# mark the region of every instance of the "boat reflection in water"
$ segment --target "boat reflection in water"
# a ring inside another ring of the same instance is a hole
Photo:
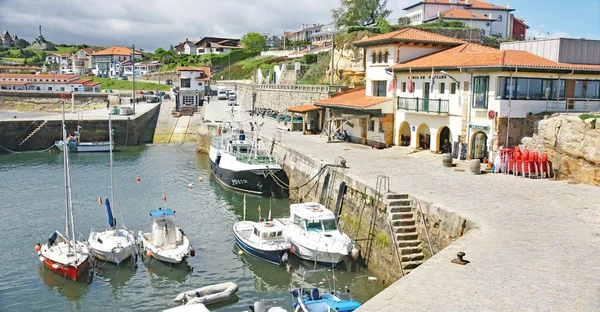
[[[186,258],[181,262],[176,264],[163,262],[148,256],[140,257],[146,268],[148,273],[151,275],[153,281],[156,280],[156,277],[160,277],[160,281],[168,280],[166,281],[174,281],[180,283],[184,283],[191,275],[193,268],[188,264]]]
[[[55,289],[58,293],[72,301],[78,301],[88,291],[88,287],[92,282],[93,278],[88,269],[80,274],[81,278],[76,281],[74,281],[59,275],[46,268],[43,263],[36,264],[36,269],[42,278],[43,282],[51,289]]]
[[[95,261],[93,266],[94,274],[112,286],[113,294],[117,294],[119,290],[128,283],[135,274],[137,270],[137,264],[132,257],[131,257],[117,265],[109,262],[98,260]]]
[[[255,289],[261,291],[282,291],[287,292],[291,279],[290,275],[286,270],[285,266],[278,267],[253,256],[245,253],[238,258],[245,264],[244,271],[246,271],[253,276]],[[232,251],[236,254],[242,249],[235,243]]]

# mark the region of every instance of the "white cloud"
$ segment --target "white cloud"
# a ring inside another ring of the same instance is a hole
[[[245,33],[253,31],[280,34],[285,30],[297,30],[302,23],[331,23],[331,9],[339,5],[339,0],[306,0],[300,1],[282,0],[221,0],[217,1],[205,0],[129,0],[125,1],[111,0],[55,0],[51,1],[29,0],[25,6],[22,0],[0,0],[0,29],[9,31],[28,40],[34,39],[38,32],[38,24],[42,24],[45,38],[55,43],[102,45],[130,45],[134,43],[138,46],[148,50],[158,47],[167,47],[188,38],[196,40],[206,36],[239,37]],[[389,18],[394,19],[403,15],[402,9],[407,4],[406,0],[390,0],[387,7],[394,11]]]

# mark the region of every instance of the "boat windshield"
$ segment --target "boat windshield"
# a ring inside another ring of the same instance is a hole
[[[322,232],[326,232],[333,231],[337,230],[337,226],[335,220],[336,219],[324,219],[322,220],[306,220],[306,227],[307,231]]]

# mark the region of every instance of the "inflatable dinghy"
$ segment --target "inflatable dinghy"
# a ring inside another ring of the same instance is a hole
[[[197,304],[193,305],[184,305],[172,308],[165,310],[162,311],[165,312],[211,312],[202,304]]]
[[[204,304],[210,304],[227,300],[231,298],[238,290],[238,285],[232,282],[225,282],[227,283],[222,283],[208,286],[185,292],[180,293],[174,300],[176,302],[182,302],[186,305],[197,304],[199,303]]]

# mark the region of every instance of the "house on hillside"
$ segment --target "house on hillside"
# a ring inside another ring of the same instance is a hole
[[[313,23],[312,25],[306,24],[302,24],[299,30],[293,31],[284,31],[284,37],[292,41],[301,41],[305,40],[310,41],[313,36],[314,35],[321,32],[324,25],[317,23]]]
[[[87,48],[85,49],[81,49],[75,53],[71,56],[71,60],[73,72],[76,75],[85,75],[92,72],[92,64],[91,59],[94,52],[91,48]]]
[[[242,48],[240,43],[240,39],[233,39],[213,37],[204,37],[196,43],[196,54],[227,54],[235,50],[241,50]]]
[[[447,22],[454,21],[459,21],[470,27],[479,28],[487,36],[494,36],[502,38],[512,38],[513,25],[516,18],[510,13],[515,11],[508,6],[503,6],[477,0],[422,0],[403,8],[406,12],[406,17],[410,19],[412,25],[417,25],[436,22],[440,19]]]
[[[446,140],[450,143],[455,158],[465,159],[469,156],[476,159],[488,158],[502,146],[513,147],[526,135],[531,135],[531,119],[535,114],[560,111],[579,112],[600,110],[600,64],[585,64],[586,60],[578,60],[591,54],[597,46],[588,43],[579,47],[587,50],[577,54],[570,53],[567,47],[565,59],[552,60],[526,51],[528,46],[513,45],[510,49],[500,50],[416,29],[408,28],[356,41],[355,46],[365,49],[366,77],[366,87],[363,94],[357,91],[354,96],[343,96],[320,101],[322,105],[328,105],[336,115],[348,122],[344,127],[355,141],[402,145],[437,153],[442,152]],[[507,132],[508,117],[511,130]]]
[[[190,41],[187,37],[184,42],[180,42],[180,43],[174,46],[175,51],[180,55],[184,54],[191,55],[195,55],[197,51],[197,46],[195,45],[199,42],[197,41]]]
[[[8,31],[1,31],[0,34],[0,46],[7,48],[10,48],[14,46],[16,39],[13,38]]]
[[[72,61],[70,53],[51,53],[46,56],[45,64],[49,65],[50,69],[62,73],[72,74]]]
[[[332,22],[326,25],[322,25],[320,31],[314,32],[309,36],[312,45],[317,44],[322,46],[331,44],[332,39],[335,34],[339,33],[339,31],[335,25],[335,22]]]
[[[112,47],[92,53],[92,71],[95,76],[101,74],[111,76],[123,76],[123,69],[120,63],[124,61],[128,61],[132,60],[133,52],[131,48],[120,46],[112,46]],[[134,58],[137,60],[142,58],[142,53],[136,50]]]
[[[135,63],[135,76],[138,77],[141,75],[145,75],[149,73],[155,72],[162,65],[157,61],[146,63]],[[133,72],[133,63],[129,60],[120,62],[120,65],[123,71],[123,76],[132,76]]]

